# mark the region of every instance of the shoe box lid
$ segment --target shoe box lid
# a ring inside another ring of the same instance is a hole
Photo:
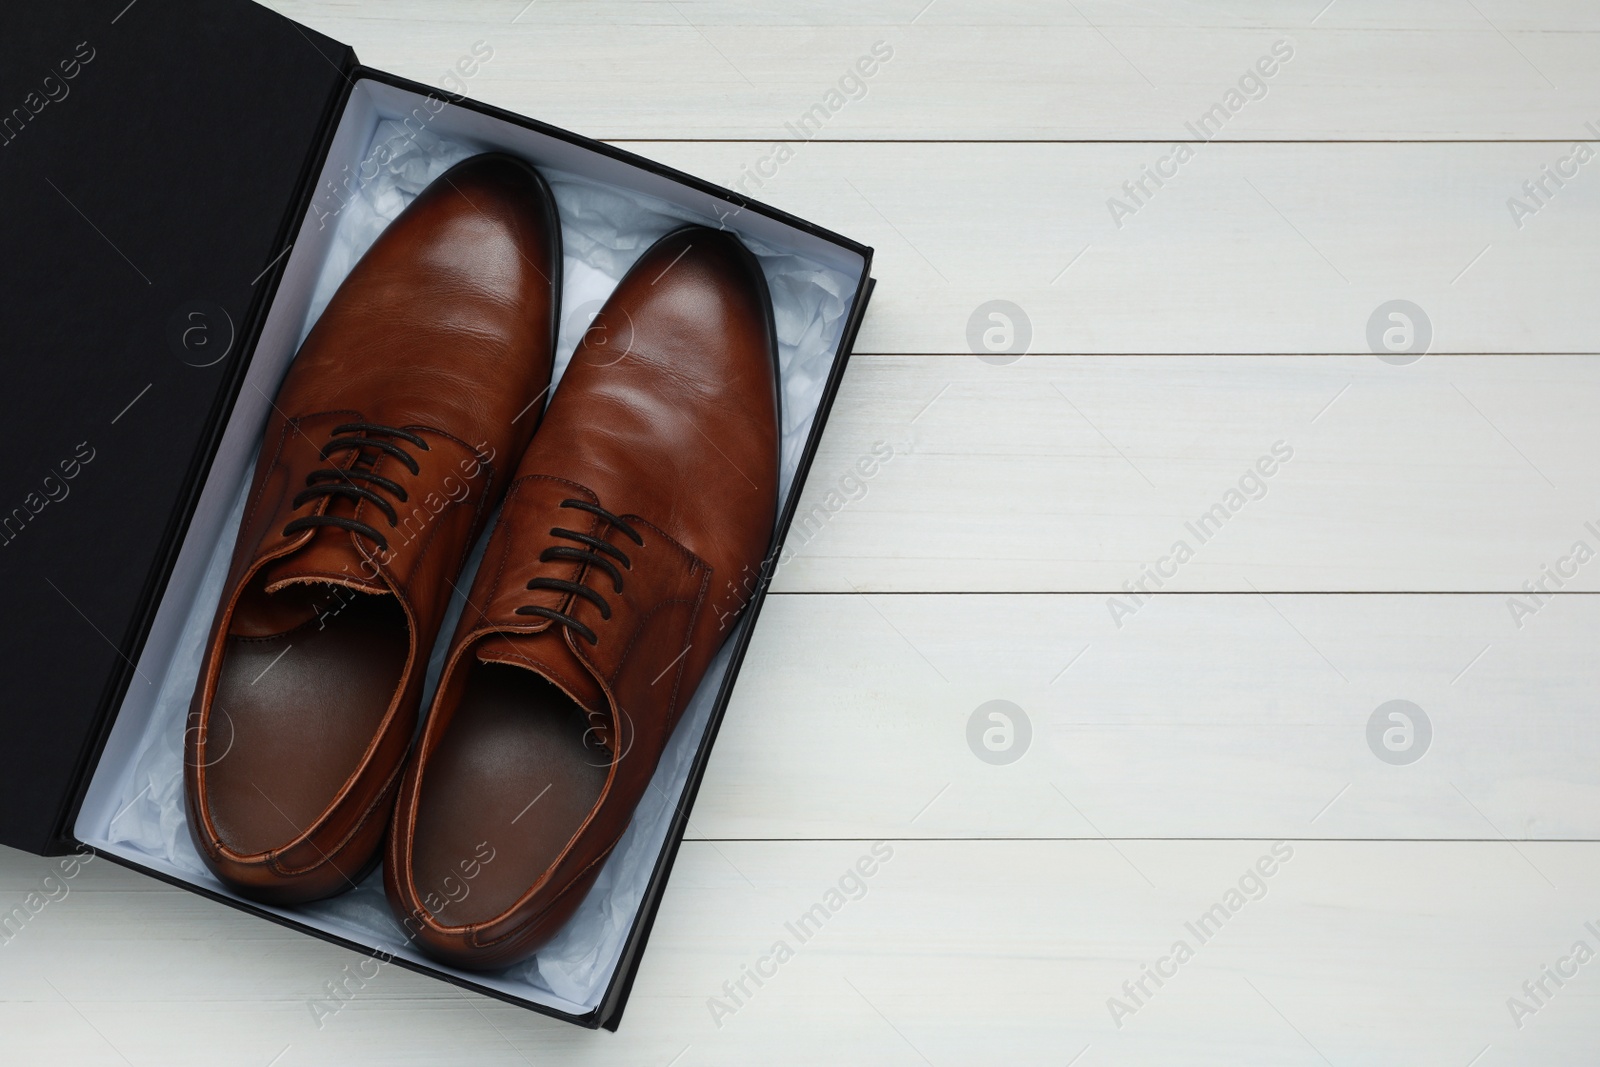
[[[349,48],[246,0],[78,0],[13,6],[0,37],[0,336],[6,349],[0,403],[0,723],[0,843],[39,853],[70,846],[66,820],[110,713],[130,679],[137,654],[273,290],[292,224],[303,215],[320,150],[356,62]]]

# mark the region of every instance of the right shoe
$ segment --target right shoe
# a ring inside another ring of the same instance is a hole
[[[462,563],[540,420],[551,375],[558,317],[562,255],[557,211],[547,185],[531,166],[505,154],[487,154],[459,163],[433,182],[392,222],[346,278],[307,338],[275,399],[229,572],[203,661],[184,739],[188,827],[202,858],[223,883],[243,896],[274,904],[302,903],[350,889],[375,862],[415,726],[427,662]]]
[[[643,254],[615,290],[573,354],[542,427],[521,463],[477,573],[398,798],[383,871],[391,908],[417,946],[438,960],[472,970],[500,969],[530,956],[568,921],[630,823],[679,718],[757,587],[775,526],[780,448],[777,346],[767,285],[756,258],[730,233],[692,226],[667,235]]]

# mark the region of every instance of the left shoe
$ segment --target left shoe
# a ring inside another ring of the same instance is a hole
[[[428,658],[468,551],[504,492],[505,475],[525,450],[551,377],[562,259],[559,219],[548,185],[531,165],[503,154],[485,154],[461,162],[434,181],[388,226],[341,284],[295,358],[274,401],[228,576],[205,649],[184,737],[186,822],[198,853],[220,882],[243,897],[283,906],[317,900],[352,888],[376,862],[417,719]]]
[[[446,963],[473,970],[501,969],[530,956],[563,926],[589,890],[645,793],[674,726],[756,585],[775,525],[780,447],[777,348],[766,281],[754,256],[729,233],[693,227],[671,233],[648,250],[622,281],[580,343],[514,479],[448,653],[432,707],[400,788],[385,857],[385,885],[394,914],[422,950]]]

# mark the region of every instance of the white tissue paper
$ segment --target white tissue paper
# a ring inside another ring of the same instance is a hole
[[[535,958],[498,974],[498,986],[539,1001],[552,996],[586,1010],[597,1006],[614,970],[650,877],[731,656],[726,646],[713,663],[678,725],[634,819],[574,918]],[[107,836],[110,841],[191,874],[198,883],[217,886],[187,836],[181,756],[185,721],[211,621],[220,596],[249,488],[243,481],[167,670],[132,773]],[[650,197],[558,171],[542,169],[559,206],[564,246],[562,321],[555,370],[557,382],[588,323],[628,268],[657,238],[686,222],[717,223]],[[783,391],[780,501],[786,500],[827,379],[856,287],[851,277],[796,255],[786,254],[745,239],[762,264],[774,303]],[[363,159],[386,141],[391,161],[343,209],[300,336],[302,341],[350,269],[386,226],[429,183],[454,164],[484,149],[384,120],[379,122]],[[353,940],[393,954],[416,958],[386,903],[379,869],[349,893],[296,910]],[[427,704],[464,599],[456,594],[431,659],[423,707]],[[459,588],[468,589],[488,533],[470,557]]]

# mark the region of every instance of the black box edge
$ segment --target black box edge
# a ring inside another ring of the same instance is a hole
[[[679,850],[729,703],[777,566],[831,410],[854,350],[855,341],[877,282],[870,275],[872,249],[866,249],[865,272],[843,334],[796,472],[787,505],[775,529],[774,543],[763,566],[743,629],[731,656],[728,673],[716,697],[706,731],[696,751],[680,802],[674,806],[674,818],[667,835],[667,844],[647,884],[635,922],[624,945],[618,966],[600,1006],[604,1029],[615,1032],[619,1026]]]

